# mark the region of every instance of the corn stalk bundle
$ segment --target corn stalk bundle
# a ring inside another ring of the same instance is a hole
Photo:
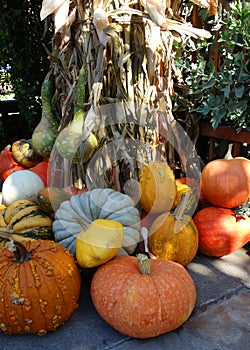
[[[134,192],[132,179],[137,180],[143,165],[152,160],[167,160],[174,171],[175,164],[175,149],[179,148],[182,153],[184,138],[180,134],[172,113],[171,96],[173,92],[173,65],[174,53],[173,48],[174,40],[180,41],[187,37],[195,38],[211,36],[208,32],[202,29],[194,28],[180,16],[182,1],[141,0],[137,1],[115,0],[90,1],[86,0],[43,0],[41,15],[42,20],[50,15],[54,18],[54,36],[51,50],[47,49],[51,63],[51,72],[55,81],[55,93],[51,103],[56,118],[59,123],[58,136],[70,124],[74,116],[74,108],[76,101],[76,90],[80,69],[84,67],[84,102],[82,106],[85,112],[81,133],[81,143],[85,141],[91,132],[97,137],[98,147],[88,161],[82,161],[80,146],[77,160],[63,158],[54,146],[50,159],[53,167],[51,174],[51,184],[58,180],[61,186],[72,185],[91,188],[100,187],[110,187],[120,191],[127,185],[126,192]],[[187,160],[185,154],[192,153],[192,149],[183,151],[182,159],[185,168]],[[200,6],[208,7],[208,1],[192,1]],[[53,175],[57,174],[61,168],[60,179],[53,179]]]

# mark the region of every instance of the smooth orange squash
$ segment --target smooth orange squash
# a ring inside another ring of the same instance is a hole
[[[196,213],[193,219],[199,232],[199,251],[204,254],[210,256],[219,257],[230,254],[244,246],[248,242],[250,241],[250,218],[241,216],[238,217],[234,211],[230,209],[212,206],[210,206],[200,210],[200,211]]]
[[[206,199],[212,204],[218,206],[228,208],[235,208],[247,201],[250,196],[250,160],[242,157],[230,159],[217,159],[210,162],[203,168],[201,176],[201,190]]]
[[[91,295],[93,303],[97,311],[106,322],[121,333],[132,337],[141,338],[147,338],[156,336],[173,330],[181,326],[190,316],[194,308],[196,300],[196,289],[193,280],[185,268],[180,264],[170,261],[148,259],[141,253],[137,257],[131,256],[120,256],[115,258],[98,268],[93,277],[91,285]]]

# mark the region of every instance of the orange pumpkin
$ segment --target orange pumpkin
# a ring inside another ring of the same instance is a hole
[[[244,246],[248,242],[250,241],[250,217],[237,216],[236,212],[231,209],[211,206],[199,210],[195,215],[193,219],[198,230],[199,234],[199,250],[202,254],[215,257],[219,257],[230,254]]]
[[[38,335],[42,335],[49,331],[54,331],[68,319],[78,306],[78,299],[80,294],[81,280],[79,271],[76,265],[73,256],[60,245],[53,241],[36,240],[32,241],[24,241],[22,243],[15,242],[13,249],[6,248],[1,249],[0,262],[0,323],[1,331],[7,334],[37,333]]]
[[[198,250],[198,231],[191,217],[186,212],[186,210],[189,206],[188,201],[192,199],[192,193],[185,193],[175,210],[174,213],[167,212],[162,214],[155,219],[151,226],[149,234],[148,243],[149,250],[157,259],[172,260],[185,266],[193,260]]]
[[[121,333],[132,337],[141,338],[145,338],[154,337],[173,330],[179,327],[188,319],[194,308],[196,300],[196,291],[194,283],[191,277],[185,268],[180,264],[170,261],[148,259],[144,254],[138,254],[137,258],[133,256],[121,256],[117,257],[98,268],[93,277],[91,285],[91,295],[93,303],[97,311],[106,322]]]
[[[19,170],[23,170],[26,168],[17,163],[13,157],[12,153],[9,149],[9,147],[8,147],[0,152],[0,177],[1,181],[5,181],[8,176],[14,172]]]
[[[48,171],[48,161],[43,161],[41,162],[40,162],[33,167],[29,168],[31,169],[28,169],[34,172],[41,178],[44,183],[44,186],[47,187],[48,181],[47,182],[48,175],[47,177]]]
[[[216,159],[206,164],[201,173],[201,190],[206,199],[213,205],[228,208],[234,208],[239,206],[245,202],[247,202],[250,195],[250,160],[242,157],[230,159]]]

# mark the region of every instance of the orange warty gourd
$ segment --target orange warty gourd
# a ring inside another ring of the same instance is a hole
[[[14,242],[13,252],[10,248],[2,248],[0,256],[0,329],[3,333],[10,334],[36,333],[39,335],[43,335],[50,331],[54,331],[68,319],[78,306],[78,300],[80,293],[81,282],[80,273],[75,263],[73,256],[64,248],[56,242],[40,240],[24,241],[22,243]]]
[[[171,210],[176,194],[176,185],[174,176],[172,171],[168,164],[164,162],[151,162],[144,166],[141,173],[139,182],[140,188],[140,203],[142,208],[147,212],[154,213],[158,213],[167,211]]]
[[[151,226],[149,233],[148,244],[149,249],[154,256],[158,259],[171,260],[181,264],[185,266],[194,259],[198,249],[198,242],[199,238],[198,231],[195,224],[190,216],[184,213],[185,212],[186,204],[190,198],[191,193],[186,193],[183,197],[173,213],[168,212],[164,213],[157,217]]]
[[[145,338],[154,337],[164,333],[169,332],[181,326],[190,316],[194,308],[196,300],[196,289],[193,280],[185,268],[181,265],[171,261],[149,259],[143,254],[138,254],[138,257],[130,256],[120,256],[115,258],[98,268],[93,277],[91,285],[91,295],[93,303],[97,311],[104,320],[122,334],[137,338]]]
[[[234,208],[239,206],[245,202],[247,202],[250,195],[250,160],[242,157],[238,157],[230,159],[216,159],[206,164],[201,173],[201,190],[206,199],[212,204],[218,206],[228,208]]]
[[[199,250],[202,254],[215,257],[221,257],[230,254],[244,246],[248,242],[250,241],[250,217],[237,216],[234,210],[230,209],[212,206],[209,206],[198,211],[193,218],[199,233]]]

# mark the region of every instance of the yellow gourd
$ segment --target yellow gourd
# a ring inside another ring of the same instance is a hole
[[[140,188],[140,203],[142,207],[146,212],[155,213],[159,213],[169,211],[171,210],[176,194],[176,185],[174,176],[172,171],[168,164],[164,162],[151,162],[143,168],[141,173],[139,182]]]
[[[76,257],[78,264],[82,267],[86,268],[90,268],[98,266],[106,262],[114,257],[119,251],[122,246],[124,237],[124,229],[122,224],[116,221],[102,219],[94,220],[86,231],[81,231],[76,238]]]

